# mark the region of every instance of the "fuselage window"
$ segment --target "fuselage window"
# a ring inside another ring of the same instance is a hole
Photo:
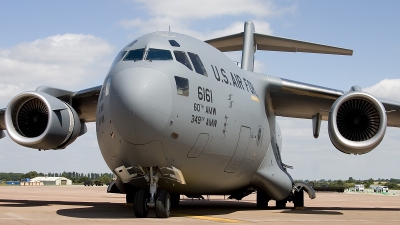
[[[169,50],[157,49],[150,48],[148,51],[147,55],[146,60],[173,60],[173,58],[171,52]]]
[[[178,43],[174,40],[169,40],[170,45],[176,47],[180,47],[179,43]]]
[[[115,58],[110,68],[110,71],[115,65],[116,64],[123,58],[127,51],[122,51],[120,52],[119,52],[117,56]]]
[[[181,77],[175,76],[175,80],[177,89],[177,94],[180,95],[188,97],[189,95],[189,83],[188,79]]]
[[[208,76],[203,64],[201,60],[197,54],[188,52],[188,54],[191,60],[196,72],[202,75],[207,76]]]
[[[132,61],[142,60],[143,58],[144,52],[144,48],[140,49],[138,49],[129,51],[125,58],[122,60],[127,61],[134,60]]]
[[[180,51],[174,51],[174,55],[177,61],[181,63],[191,70],[192,70],[192,67],[188,58],[185,53],[186,52]]]

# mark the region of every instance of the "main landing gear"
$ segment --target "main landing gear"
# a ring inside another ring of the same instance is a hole
[[[310,199],[314,199],[316,196],[314,191],[311,186],[306,183],[302,182],[297,182],[293,187],[292,193],[286,198],[282,200],[277,200],[276,203],[276,209],[285,209],[286,207],[287,202],[293,202],[295,210],[296,209],[303,208],[304,206],[304,193],[305,191],[308,195]],[[267,209],[268,207],[268,203],[271,199],[263,190],[259,189],[258,191],[257,189],[257,208],[262,209]]]
[[[149,167],[149,175],[146,175],[146,180],[148,180],[150,186],[149,190],[142,189],[136,192],[133,203],[134,209],[134,213],[137,218],[146,218],[149,212],[149,208],[155,208],[155,213],[158,218],[167,218],[170,216],[171,202],[171,198],[169,192],[165,190],[157,190],[158,176],[154,171],[153,167]]]

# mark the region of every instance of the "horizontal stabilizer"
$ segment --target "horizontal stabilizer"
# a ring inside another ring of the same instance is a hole
[[[258,50],[278,51],[287,52],[299,52],[316,53],[325,54],[348,55],[353,55],[353,50],[336,47],[331,46],[296,40],[273,36],[254,33],[254,42]],[[207,43],[213,46],[218,49],[222,52],[235,51],[239,51],[243,49],[244,32],[236,34],[218,38],[205,41]]]

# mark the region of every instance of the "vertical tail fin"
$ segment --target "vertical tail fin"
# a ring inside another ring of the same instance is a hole
[[[242,58],[241,63],[241,68],[248,71],[253,71],[254,67],[254,54],[256,50],[256,48],[254,36],[255,28],[253,22],[249,21],[246,21],[244,25],[243,42]]]

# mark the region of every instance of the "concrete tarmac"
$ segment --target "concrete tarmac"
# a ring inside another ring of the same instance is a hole
[[[293,210],[293,204],[287,203],[288,209],[278,210],[274,208],[275,202],[271,200],[269,209],[265,210],[256,209],[255,193],[240,201],[232,200],[224,200],[224,196],[211,196],[210,200],[182,199],[180,208],[172,209],[172,216],[167,219],[156,219],[153,209],[149,214],[149,218],[143,219],[135,218],[132,206],[125,204],[125,195],[117,194],[106,194],[106,187],[73,186],[0,186],[0,225],[27,225],[52,224],[56,225],[75,224],[108,224],[217,224],[226,223],[249,224],[400,224],[400,199],[398,195],[387,195],[368,193],[327,193],[317,192],[317,199],[311,200],[305,194],[305,209]]]

